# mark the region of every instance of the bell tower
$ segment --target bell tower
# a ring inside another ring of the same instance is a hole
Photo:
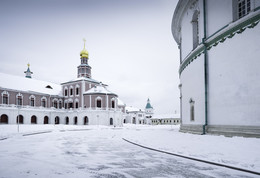
[[[88,65],[88,58],[89,60],[88,56],[89,56],[88,52],[85,48],[85,44],[86,40],[84,39],[83,38],[84,44],[84,48],[80,53],[81,64],[78,67],[78,78],[81,77],[91,78],[91,66]]]

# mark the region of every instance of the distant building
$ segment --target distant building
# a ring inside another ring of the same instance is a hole
[[[26,77],[21,77],[4,74],[0,74],[0,91],[1,95],[0,100],[0,124],[15,124],[19,122],[21,124],[62,124],[85,125],[106,125],[121,126],[123,121],[123,115],[125,111],[125,105],[118,99],[118,95],[108,90],[106,85],[96,80],[92,79],[91,74],[91,68],[88,62],[88,54],[84,43],[84,48],[80,53],[80,58],[81,62],[77,69],[78,69],[78,74],[76,79],[59,84],[37,80],[32,78],[32,73],[28,65],[27,71],[25,71]]]
[[[126,110],[126,115],[124,119],[123,123],[140,124],[146,124],[146,122],[145,111],[137,108],[131,107],[127,107],[125,108]]]
[[[151,124],[154,125],[175,125],[180,124],[180,115],[178,114],[164,114],[162,115],[154,115],[151,119]]]
[[[172,30],[173,36],[180,50],[180,64],[179,73],[180,77],[181,119],[181,124],[180,131],[202,134],[217,134],[260,137],[260,69],[259,71],[260,62],[259,58],[260,54],[260,0],[180,0],[177,5],[172,20]]]

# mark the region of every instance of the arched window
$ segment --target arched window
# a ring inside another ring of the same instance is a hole
[[[78,120],[77,117],[74,117],[74,125],[77,125]]]
[[[68,96],[68,89],[66,87],[64,90],[64,96]]]
[[[115,100],[114,97],[111,101],[111,108],[115,108]]]
[[[193,15],[191,23],[192,23],[192,27],[193,41],[193,49],[194,49],[198,46],[199,42],[199,24],[198,26],[199,18],[198,20],[199,16],[199,11],[196,10]]]
[[[79,106],[79,101],[76,97],[75,102],[75,108],[78,108]]]
[[[55,119],[55,124],[59,124],[60,120],[58,116],[56,116]]]
[[[9,93],[7,91],[3,91],[2,94],[2,104],[9,104]]]
[[[73,86],[70,86],[70,96],[73,96]]]
[[[62,100],[60,98],[59,103],[59,109],[63,108],[62,107]]]
[[[96,106],[97,108],[101,108],[102,106],[102,98],[101,97],[97,97],[96,100]]]
[[[113,118],[110,118],[110,125],[113,125]]]
[[[48,124],[49,123],[49,119],[48,116],[45,116],[44,119],[44,124]]]
[[[42,107],[46,107],[46,103],[47,99],[46,97],[42,97],[41,100],[41,105]]]
[[[190,102],[190,120],[193,121],[195,120],[195,114],[194,111],[195,113],[194,108],[195,101],[193,101],[192,97],[189,102]]]
[[[69,123],[69,117],[66,117],[65,120],[65,124],[68,125]]]
[[[55,97],[55,99],[53,99],[53,106],[54,108],[58,108],[58,101]]]
[[[88,117],[86,115],[84,118],[84,125],[88,125],[89,121]]]
[[[17,118],[17,124],[19,121],[19,124],[23,124],[23,116],[22,115],[18,115]]]
[[[36,96],[32,95],[29,97],[30,105],[30,106],[34,107],[35,105],[35,97]]]
[[[6,114],[2,114],[0,120],[0,124],[8,124],[8,116]]]
[[[19,92],[16,96],[17,101],[17,105],[22,106],[23,104],[23,95],[20,93]]]
[[[80,86],[78,85],[76,85],[76,87],[75,91],[77,96],[79,95],[79,90]]]
[[[37,118],[34,114],[31,118],[31,124],[37,124]]]

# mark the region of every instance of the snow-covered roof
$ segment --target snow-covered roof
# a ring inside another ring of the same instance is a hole
[[[60,83],[62,84],[71,83],[79,81],[83,81],[81,80],[86,81],[99,84],[101,82],[94,79],[85,77],[80,77],[66,82]],[[104,84],[102,84],[106,86],[108,85]]]
[[[145,112],[141,109],[135,108],[131,106],[128,106],[125,108],[126,112]]]
[[[113,93],[105,88],[106,87],[102,86],[102,84],[98,84],[100,85],[97,85],[94,87],[83,93],[84,95],[88,94],[86,95],[91,94],[103,94],[110,95],[114,95],[118,96],[114,93]]]
[[[27,92],[33,92],[51,95],[57,95],[62,96],[62,89],[61,85],[49,82],[38,80],[33,78],[29,78],[18,76],[11,75],[2,73],[0,73],[0,87],[2,88],[15,90]]]
[[[125,104],[123,101],[118,98],[117,97],[117,102],[118,106],[124,106]]]
[[[176,118],[180,118],[180,114],[156,114],[152,116],[152,119],[165,119]]]

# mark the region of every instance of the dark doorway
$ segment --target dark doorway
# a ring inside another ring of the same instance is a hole
[[[19,124],[23,124],[23,117],[24,116],[21,115],[17,116],[17,124],[18,122],[18,117],[19,119]]]
[[[69,109],[72,108],[73,108],[73,103],[69,103]]]
[[[58,116],[56,116],[55,119],[55,124],[59,124],[60,122],[60,120]]]
[[[74,125],[77,125],[77,119],[78,121],[77,117],[74,117]]]
[[[110,125],[113,125],[113,118],[110,118]]]
[[[31,118],[31,124],[37,124],[37,119],[35,115],[34,114]]]
[[[0,124],[8,124],[8,116],[6,114],[2,114],[4,115],[1,115],[0,122]]]
[[[87,116],[85,116],[84,119],[84,125],[88,125],[89,121]]]
[[[124,119],[123,123],[126,123],[126,119]]]
[[[66,117],[65,120],[65,124],[68,125],[69,123],[69,117]]]
[[[44,119],[44,124],[48,124],[49,123],[49,119],[48,116],[45,116]]]

